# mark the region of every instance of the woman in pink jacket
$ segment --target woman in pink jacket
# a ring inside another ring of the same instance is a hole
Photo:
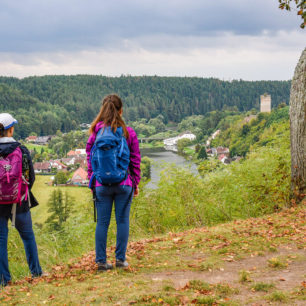
[[[96,262],[98,265],[98,270],[107,270],[113,268],[111,264],[106,261],[106,252],[107,234],[111,216],[112,206],[115,202],[115,211],[117,227],[116,262],[116,267],[129,267],[126,258],[126,252],[129,234],[129,218],[130,208],[133,196],[138,196],[138,186],[140,179],[140,166],[141,158],[139,148],[139,143],[135,131],[131,128],[126,126],[122,118],[123,108],[122,101],[119,96],[113,94],[105,97],[102,102],[102,106],[99,113],[91,125],[89,138],[86,147],[88,170],[88,177],[90,180],[93,173],[90,158],[91,150],[95,142],[97,134],[101,128],[110,126],[115,132],[118,127],[122,127],[130,152],[130,159],[128,175],[126,179],[119,184],[110,186],[101,184],[97,181],[95,184],[97,217],[97,223],[95,236],[96,252]]]

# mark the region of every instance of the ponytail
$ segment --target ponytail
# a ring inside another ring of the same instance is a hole
[[[96,128],[97,123],[103,121],[103,122],[106,126],[110,126],[114,133],[115,133],[118,127],[122,127],[124,134],[125,138],[127,139],[129,138],[129,134],[128,132],[124,121],[119,113],[122,109],[123,104],[122,101],[118,95],[113,94],[107,96],[103,99],[101,108],[99,113],[92,123],[88,133],[92,134],[95,130],[95,126]]]

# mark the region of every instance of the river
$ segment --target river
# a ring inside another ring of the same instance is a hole
[[[197,167],[195,164],[187,160],[182,156],[178,155],[178,154],[171,151],[167,151],[162,148],[156,148],[154,149],[141,149],[141,154],[143,157],[146,156],[150,158],[153,161],[151,165],[151,178],[150,182],[145,187],[152,189],[157,188],[157,184],[159,180],[160,176],[160,172],[164,169],[164,163],[172,163],[180,167],[189,168],[193,173],[198,174]]]

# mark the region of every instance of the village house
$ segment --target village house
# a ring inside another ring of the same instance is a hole
[[[75,164],[79,164],[80,166],[81,167],[85,169],[87,168],[87,162],[86,158],[82,157],[77,158],[75,160]]]
[[[87,186],[89,182],[87,175],[87,171],[85,170],[81,167],[79,167],[74,173],[69,183],[74,185]]]
[[[219,160],[224,164],[230,164],[231,162],[230,158],[229,158],[224,154],[220,154],[218,157]]]
[[[70,150],[67,154],[67,157],[75,157],[86,156],[86,150],[84,149],[78,149],[74,150]]]
[[[25,140],[27,141],[25,142],[32,143],[36,142],[37,136],[28,136]]]
[[[86,130],[90,128],[91,125],[87,123],[81,123],[79,126],[84,129],[86,129]]]
[[[62,170],[64,171],[66,170],[67,172],[67,166],[63,164],[60,160],[52,160],[48,161],[50,162],[52,168],[54,168],[58,170]]]
[[[196,135],[195,135],[190,132],[185,132],[175,137],[169,138],[164,140],[163,142],[165,146],[173,146],[177,145],[177,142],[182,139],[187,139],[191,140],[191,141],[196,139]]]
[[[87,161],[85,157],[80,157],[74,156],[76,157],[71,157],[63,158],[62,157],[61,162],[68,166],[70,166],[78,164],[82,167],[85,168],[87,167]]]
[[[75,157],[76,156],[76,152],[72,150],[71,150],[67,153],[67,157]]]
[[[221,155],[226,155],[224,156],[229,157],[230,155],[229,148],[223,147],[216,147],[218,148],[211,147],[213,148],[208,148],[206,151],[208,155],[213,156],[217,156],[217,157]]]
[[[68,166],[76,164],[75,163],[76,158],[74,157],[66,157],[68,158],[63,158],[62,157],[61,162]]]
[[[86,149],[76,149],[75,151],[78,157],[79,156],[86,156]]]
[[[36,138],[35,143],[41,145],[45,145],[51,140],[52,136],[48,135],[50,136],[40,136]]]
[[[33,166],[34,168],[34,172],[37,173],[50,173],[51,171],[51,163],[49,162],[35,162]]]
[[[229,148],[223,147],[217,147],[216,150],[216,155],[218,156],[222,154],[226,156],[227,157],[229,157],[230,151],[229,153]]]

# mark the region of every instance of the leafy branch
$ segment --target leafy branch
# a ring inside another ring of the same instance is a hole
[[[306,22],[306,1],[304,0],[279,0],[279,8],[283,10],[291,11],[292,9],[297,11],[297,15],[301,16],[301,17],[303,21],[300,26],[301,28],[305,28]],[[291,3],[291,2],[295,2],[297,9],[292,8]]]

